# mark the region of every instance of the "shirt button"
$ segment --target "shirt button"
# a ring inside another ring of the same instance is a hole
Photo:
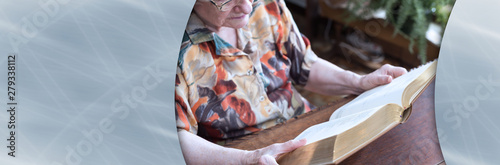
[[[259,100],[262,101],[266,100],[265,99],[265,97],[264,96],[260,96]]]
[[[249,76],[252,74],[252,70],[248,70],[247,73],[248,77]]]

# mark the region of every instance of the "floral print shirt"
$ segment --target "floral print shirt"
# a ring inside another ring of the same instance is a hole
[[[189,18],[179,56],[175,87],[175,98],[176,120],[178,129],[184,129],[212,141],[219,141],[234,138],[261,130],[277,124],[310,110],[309,104],[295,89],[292,84],[305,85],[307,81],[311,65],[319,58],[311,50],[309,41],[299,31],[292,17],[283,0],[260,0],[254,7],[246,26],[237,30],[239,48],[235,47],[221,39],[217,34],[208,30],[198,16],[193,12]]]

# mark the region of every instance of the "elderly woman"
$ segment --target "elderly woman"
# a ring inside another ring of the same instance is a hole
[[[175,88],[176,116],[179,138],[185,159],[188,164],[276,164],[275,158],[280,154],[290,151],[305,144],[305,140],[292,141],[272,145],[258,150],[248,151],[226,148],[212,142],[222,143],[226,140],[252,133],[272,126],[309,111],[311,106],[295,89],[293,85],[304,85],[306,90],[329,95],[357,94],[380,85],[389,83],[394,78],[407,72],[404,68],[385,65],[372,73],[363,76],[342,69],[317,57],[311,49],[308,39],[302,36],[283,0],[197,0],[187,25],[179,57]]]

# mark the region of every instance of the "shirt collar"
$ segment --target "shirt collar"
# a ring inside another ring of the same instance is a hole
[[[238,39],[238,43],[243,49],[238,49],[222,39],[216,33],[209,30],[205,25],[201,19],[193,12],[192,12],[188,21],[186,28],[186,32],[190,39],[193,44],[199,44],[205,42],[213,41],[215,45],[215,54],[225,56],[246,55],[251,54],[255,52],[256,46],[251,41],[252,35],[247,26],[244,27],[237,30]]]
[[[200,43],[214,40],[213,36],[215,33],[206,28],[205,25],[199,17],[193,12],[192,12],[188,21],[186,28],[186,32],[188,35],[190,39],[193,44],[200,44]]]

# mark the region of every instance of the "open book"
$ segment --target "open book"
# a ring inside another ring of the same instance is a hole
[[[399,124],[405,122],[411,113],[411,105],[433,79],[436,72],[437,60],[435,60],[412,70],[406,74],[395,79],[389,84],[377,87],[363,93],[350,102],[336,110],[331,116],[329,121],[312,126],[307,129],[294,139],[307,139],[306,145],[282,156],[278,159],[278,163],[283,164],[333,164],[338,163],[362,148]]]

